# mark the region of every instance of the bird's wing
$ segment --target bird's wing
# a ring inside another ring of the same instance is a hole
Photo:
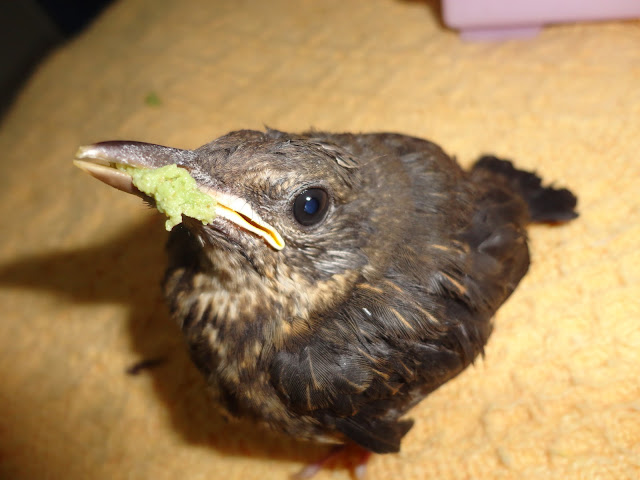
[[[308,415],[333,428],[343,436],[374,452],[383,453],[398,451],[401,439],[411,426],[411,422],[399,418],[421,399],[461,371],[481,349],[486,335],[464,318],[473,314],[455,299],[431,294],[430,306],[410,298],[411,293],[401,294],[390,284],[387,289],[362,283],[349,301],[330,321],[326,321],[304,345],[282,350],[276,354],[271,370],[272,383],[289,409],[297,414]],[[440,315],[452,314],[451,318],[437,317],[425,308]]]

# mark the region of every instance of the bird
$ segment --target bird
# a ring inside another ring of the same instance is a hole
[[[109,185],[139,196],[152,205],[154,200],[137,189],[118,165],[153,168],[174,164],[190,172],[199,189],[217,201],[216,216],[209,224],[186,216],[170,233],[167,244],[168,266],[162,283],[170,313],[180,327],[191,358],[205,378],[213,400],[225,415],[244,419],[306,441],[357,446],[365,455],[395,453],[414,422],[406,415],[420,401],[471,365],[483,352],[493,328],[493,316],[526,274],[530,261],[526,227],[533,223],[561,224],[576,218],[577,197],[568,189],[544,185],[536,173],[515,168],[511,161],[484,154],[467,171],[433,141],[396,133],[332,133],[313,130],[302,133],[288,133],[266,127],[264,131],[236,130],[191,151],[135,141],[106,141],[80,148],[75,164]]]

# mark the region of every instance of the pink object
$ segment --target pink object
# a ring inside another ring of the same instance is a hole
[[[531,36],[538,32],[543,25],[549,23],[606,20],[612,20],[640,17],[640,0],[442,0],[443,19],[446,25],[452,28],[461,30],[462,37],[468,39],[492,39]]]

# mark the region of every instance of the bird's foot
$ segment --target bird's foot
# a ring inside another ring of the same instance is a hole
[[[322,469],[334,466],[337,463],[343,463],[350,471],[353,477],[357,480],[364,480],[366,472],[367,462],[373,453],[355,444],[339,445],[332,449],[327,456],[317,462],[305,466],[302,470],[291,476],[291,480],[306,480],[311,478]]]

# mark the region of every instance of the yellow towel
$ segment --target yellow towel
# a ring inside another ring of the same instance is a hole
[[[270,127],[298,131],[312,127],[337,131],[392,130],[433,139],[466,165],[486,151],[507,157],[578,193],[580,219],[562,228],[534,227],[531,231],[533,269],[500,312],[484,359],[430,396],[411,413],[416,422],[399,455],[373,456],[368,479],[637,479],[640,474],[640,29],[639,21],[552,26],[533,39],[490,43],[465,43],[441,24],[434,1],[382,0],[267,1],[125,0],[116,3],[82,35],[51,55],[29,81],[0,128],[0,210],[2,217],[0,250],[0,477],[10,479],[282,479],[324,454],[326,450],[223,421],[207,401],[203,382],[185,354],[178,330],[168,317],[159,288],[164,263],[162,218],[137,200],[96,182],[72,167],[71,158],[78,144],[123,137],[192,149],[232,129]],[[165,357],[164,364],[134,377],[124,373],[136,360]],[[346,469],[320,472],[318,479],[349,479]]]

